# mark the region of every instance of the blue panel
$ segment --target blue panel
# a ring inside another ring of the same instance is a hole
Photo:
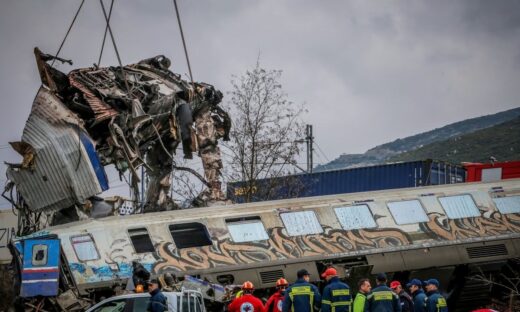
[[[256,191],[253,195],[252,201],[256,201],[326,195],[359,192],[379,190],[464,182],[465,172],[462,167],[438,161],[427,160],[423,161],[417,161],[366,167],[295,175],[280,178],[266,179],[256,181]],[[239,203],[244,201],[244,192],[247,184],[243,182],[228,183],[228,197]],[[261,190],[272,190],[267,194]]]
[[[108,184],[108,180],[105,173],[104,168],[101,164],[94,146],[91,141],[89,137],[82,132],[80,132],[80,138],[83,145],[86,150],[92,166],[96,174],[99,183],[102,190],[104,191],[109,188]]]
[[[56,296],[58,292],[60,252],[60,240],[56,239],[24,240],[24,250],[23,259],[21,297],[48,296]]]

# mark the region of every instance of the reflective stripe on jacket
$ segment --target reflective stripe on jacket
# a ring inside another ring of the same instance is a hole
[[[390,288],[385,285],[380,285],[372,290],[372,292],[367,296],[368,306],[368,311],[373,312],[401,312],[401,308],[400,301],[398,295],[393,292]]]
[[[426,304],[426,311],[429,312],[448,312],[448,309],[446,299],[437,291],[432,291],[427,293],[428,299],[427,297]]]
[[[350,312],[351,310],[352,299],[349,287],[347,284],[341,282],[338,277],[333,277],[330,281],[328,285],[324,289],[322,299],[322,312]]]
[[[296,282],[287,289],[284,298],[282,312],[310,312],[314,311],[314,309],[318,310],[321,306],[321,296],[319,292],[317,287],[309,283],[302,279],[298,279]]]

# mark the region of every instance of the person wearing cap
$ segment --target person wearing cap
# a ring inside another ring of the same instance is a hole
[[[365,312],[367,309],[367,296],[371,291],[371,287],[370,280],[366,278],[364,278],[358,281],[358,293],[357,293],[353,303],[353,312]]]
[[[302,269],[297,272],[297,281],[288,288],[285,294],[282,307],[282,312],[307,312],[318,311],[321,307],[321,296],[317,287],[309,282],[310,278],[309,272],[305,269]]]
[[[401,307],[402,312],[413,312],[414,310],[413,305],[413,301],[411,297],[403,288],[400,282],[398,281],[392,281],[390,284],[390,288],[399,296]]]
[[[283,300],[285,295],[285,291],[288,286],[288,282],[285,278],[281,278],[277,280],[276,285],[276,292],[272,295],[271,296],[266,303],[265,307],[265,311],[268,312],[281,312],[282,310]]]
[[[439,293],[438,289],[439,285],[439,281],[436,279],[430,279],[424,282],[425,285],[427,298],[426,303],[426,312],[448,312],[448,309],[446,299]]]
[[[376,283],[377,285],[367,297],[368,307],[368,311],[373,312],[401,312],[401,307],[399,298],[392,290],[392,289],[386,286],[387,280],[386,274],[380,272],[376,277]]]
[[[228,312],[241,312],[245,311],[250,312],[264,312],[265,310],[264,306],[261,300],[254,296],[253,293],[254,289],[254,285],[249,281],[243,282],[242,288],[243,294],[239,297],[234,299],[228,307]]]
[[[148,311],[153,312],[163,312],[168,310],[167,303],[167,299],[162,293],[159,286],[159,281],[156,279],[152,279],[148,281],[148,290],[151,296],[150,300],[148,304]]]
[[[347,284],[340,281],[335,268],[329,267],[322,273],[321,277],[325,279],[329,284],[324,288],[322,298],[322,312],[350,312],[351,309],[352,299],[349,286]]]
[[[418,279],[412,279],[406,286],[409,290],[412,295],[413,299],[413,302],[414,312],[426,312],[426,301],[427,297],[422,288],[422,282]]]

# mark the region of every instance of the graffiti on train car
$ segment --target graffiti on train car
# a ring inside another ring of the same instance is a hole
[[[326,254],[336,254],[367,249],[392,247],[408,245],[412,242],[408,234],[398,229],[366,229],[345,231],[323,226],[324,233],[292,237],[287,235],[283,227],[276,227],[268,230],[270,239],[265,241],[242,243],[235,243],[229,238],[219,240],[214,237],[215,244],[195,249],[176,249],[171,242],[161,242],[157,248],[159,259],[153,267],[154,274],[169,270],[184,271],[211,268],[228,265],[247,264],[260,262],[290,259],[295,259]]]
[[[513,233],[520,233],[520,214],[502,214],[496,211],[484,212],[484,216],[458,219],[447,219],[444,215],[437,213],[428,213],[430,221],[420,224],[421,229],[432,238],[438,240],[452,240],[486,236],[499,235]]]

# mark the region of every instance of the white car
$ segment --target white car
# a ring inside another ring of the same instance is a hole
[[[147,311],[149,301],[151,297],[148,293],[136,293],[111,297],[100,302],[86,310],[86,312],[143,312]],[[202,295],[200,292],[191,290],[184,290],[180,292],[163,292],[167,299],[168,312],[206,312]]]

